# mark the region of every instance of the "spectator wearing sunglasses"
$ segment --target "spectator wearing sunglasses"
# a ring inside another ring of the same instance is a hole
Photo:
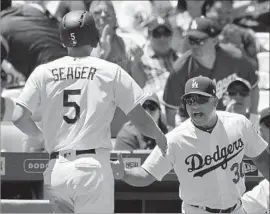
[[[119,132],[116,139],[114,146],[114,150],[128,150],[128,151],[140,149],[147,150],[153,149],[156,145],[155,140],[152,139],[143,135],[137,129],[130,121],[125,124],[124,124],[122,128]],[[168,130],[165,124],[162,119],[162,115],[160,105],[159,99],[156,94],[151,95],[153,96],[148,97],[142,105],[145,110],[152,116],[154,120],[158,125],[162,132],[165,134],[169,131]]]
[[[218,42],[218,37],[220,30],[213,20],[203,17],[198,17],[192,21],[186,34],[188,40],[191,47],[191,51],[188,51],[175,62],[174,67],[175,72],[172,72],[168,78],[164,92],[163,99],[165,106],[167,121],[167,125],[174,127],[175,125],[175,116],[178,110],[182,121],[188,118],[186,110],[180,98],[184,93],[185,84],[189,78],[201,75],[206,76],[214,80],[217,86],[217,92],[216,94],[219,100],[217,108],[219,110],[225,110],[226,108],[222,101],[223,94],[226,92],[228,84],[234,80],[240,77],[247,80],[251,85],[252,88],[251,93],[251,104],[250,113],[255,115],[259,114],[257,112],[259,98],[258,77],[250,62],[245,58],[221,47]]]
[[[136,68],[133,68],[132,76],[139,85],[146,90],[157,94],[161,99],[167,79],[169,74],[173,72],[173,63],[178,59],[178,55],[172,48],[172,27],[169,21],[160,17],[156,17],[148,25],[148,35],[147,42],[144,47],[140,62],[138,63]]]
[[[228,85],[226,94],[224,97],[224,101],[227,97],[229,103],[226,108],[226,111],[241,114],[245,116],[249,119],[250,97],[251,86],[249,82],[244,79],[240,78],[237,79],[233,81]]]
[[[250,191],[247,192],[241,197],[243,204],[246,213],[269,213],[269,183],[270,182],[265,179],[264,179],[256,186]],[[269,152],[270,134],[270,107],[267,107],[260,112],[260,118],[259,122],[260,126],[260,133],[262,137],[268,144],[268,150]]]

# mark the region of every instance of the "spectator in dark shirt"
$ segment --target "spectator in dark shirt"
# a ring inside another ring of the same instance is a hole
[[[156,146],[155,140],[154,140],[148,137],[142,135],[130,121],[125,124],[124,124],[122,128],[119,132],[116,139],[114,146],[114,150],[130,150],[128,151],[139,149],[143,149],[147,150],[152,149]],[[168,130],[165,124],[162,119],[162,115],[159,100],[156,94],[153,94],[153,95],[147,98],[142,106],[153,118],[155,122],[156,122],[163,133],[165,134],[169,131]]]
[[[64,56],[67,54],[66,49],[61,45],[58,29],[58,21],[52,17],[44,7],[44,1],[37,1],[37,3],[26,3],[17,9],[16,13],[1,18],[0,23],[1,32],[9,44],[9,52],[7,59],[15,68],[27,78],[28,78],[31,73],[37,66]]]
[[[247,29],[234,24],[233,23],[234,18],[233,9],[233,0],[228,0],[224,1],[218,0],[206,0],[202,8],[202,14],[218,22],[219,26],[223,29],[219,37],[220,42],[231,45],[236,48],[242,51],[243,55],[250,60],[254,68],[258,69],[257,49],[256,44],[256,39],[251,29]]]
[[[188,40],[191,46],[191,50],[186,52],[185,54],[176,61],[174,70],[177,71],[171,73],[167,81],[163,97],[163,100],[166,107],[167,124],[173,127],[175,126],[175,115],[180,105],[179,113],[183,121],[188,117],[186,113],[185,107],[181,102],[180,98],[184,92],[184,87],[187,80],[195,76],[203,75],[213,79],[216,83],[217,87],[217,96],[219,99],[218,110],[224,110],[226,108],[222,102],[223,95],[226,90],[229,83],[238,77],[240,77],[249,81],[252,87],[251,96],[251,107],[250,111],[254,118],[258,118],[257,110],[258,106],[259,97],[258,80],[258,76],[248,60],[240,55],[228,50],[223,49],[218,43],[217,37],[219,33],[219,30],[213,21],[204,17],[194,18],[187,32]]]

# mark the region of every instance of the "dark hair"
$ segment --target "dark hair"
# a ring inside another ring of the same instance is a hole
[[[177,4],[176,9],[178,12],[183,12],[187,10],[187,2],[184,0],[178,0]]]
[[[168,129],[166,124],[162,121],[161,116],[161,114],[158,120],[158,126],[164,134],[168,133]]]
[[[260,124],[264,124],[266,127],[270,128],[270,115],[267,116],[262,119],[261,118]]]
[[[209,10],[215,3],[216,2],[223,2],[224,0],[205,0],[202,6],[201,11],[202,15],[205,16],[206,16],[206,14]],[[234,0],[225,0],[230,2],[233,4]]]

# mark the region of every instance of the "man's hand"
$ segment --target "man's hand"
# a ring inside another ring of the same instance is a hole
[[[117,160],[115,161],[111,161],[111,165],[113,173],[115,179],[118,180],[123,179],[123,178],[125,174],[125,166],[123,160],[122,155],[123,154],[119,153],[117,155]]]
[[[111,41],[112,37],[111,32],[112,30],[110,26],[108,25],[107,25],[103,28],[100,40],[100,45],[102,56],[103,59],[107,59],[107,58],[109,55],[111,51]]]

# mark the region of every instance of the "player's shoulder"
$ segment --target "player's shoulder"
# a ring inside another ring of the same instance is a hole
[[[230,112],[224,111],[217,111],[218,118],[224,123],[228,123],[228,121],[231,125],[231,123],[240,124],[245,124],[248,120],[244,115]]]
[[[190,118],[183,122],[178,126],[176,127],[168,133],[167,132],[166,137],[168,141],[168,143],[181,143],[185,137],[186,136],[190,136],[192,133],[194,129],[194,127],[191,122]]]
[[[191,50],[186,51],[183,55],[182,55],[174,62],[173,67],[174,71],[178,73],[179,72],[181,72],[184,68],[189,59],[190,59],[191,55]]]

